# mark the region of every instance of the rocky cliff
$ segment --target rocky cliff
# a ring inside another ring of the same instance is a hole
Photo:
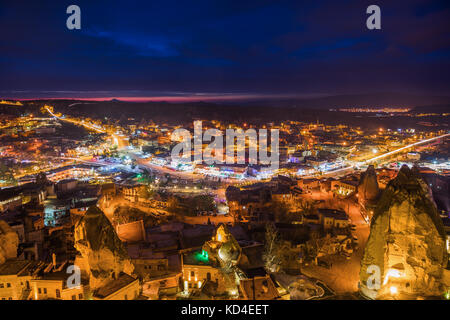
[[[98,207],[94,206],[89,208],[84,217],[75,225],[75,248],[79,251],[86,262],[89,268],[90,283],[91,289],[95,289],[115,278],[122,272],[130,275],[134,272],[134,268],[122,243],[108,219]]]
[[[17,250],[19,243],[19,239],[17,233],[4,221],[0,219],[0,265],[4,263],[7,259],[16,258],[17,256]]]
[[[416,171],[403,166],[396,177],[388,184],[379,201],[371,222],[370,235],[365,248],[361,266],[360,276],[361,291],[365,296],[378,299],[393,298],[414,299],[420,297],[441,295],[444,289],[442,285],[443,270],[447,262],[447,255],[445,245],[445,233],[442,221],[439,216],[427,186]],[[378,267],[380,272],[379,286],[376,285],[375,278],[371,274],[375,275],[373,266]]]

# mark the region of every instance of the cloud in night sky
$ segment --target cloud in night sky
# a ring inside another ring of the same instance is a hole
[[[377,1],[382,13],[382,30],[370,31],[365,27],[366,9],[373,1],[309,1],[303,4],[298,1],[234,1],[230,0],[204,1],[79,1],[73,2],[81,7],[82,30],[72,31],[65,28],[67,6],[74,3],[67,1],[34,1],[28,4],[4,0],[0,9],[0,73],[0,95],[21,98],[44,97],[163,96],[178,92],[188,96],[215,95],[243,97],[248,96],[281,96],[376,92],[402,92],[407,93],[448,94],[450,89],[450,3],[446,1],[403,0],[393,1]]]

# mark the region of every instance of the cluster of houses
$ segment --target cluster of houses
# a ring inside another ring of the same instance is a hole
[[[368,206],[378,195],[377,176],[371,167],[361,178],[349,176],[339,180],[330,179],[324,180],[308,179],[296,180],[283,176],[277,176],[270,181],[236,187],[229,187],[226,191],[227,202],[235,223],[215,225],[209,224],[190,224],[174,220],[151,226],[144,225],[143,221],[135,221],[112,228],[123,245],[127,258],[134,267],[132,272],[112,272],[109,280],[93,290],[89,283],[90,268],[89,261],[76,248],[74,230],[89,208],[95,207],[99,199],[112,198],[119,193],[133,201],[139,196],[139,185],[112,185],[94,186],[67,179],[54,183],[42,178],[35,182],[0,191],[1,211],[0,217],[18,235],[17,255],[0,265],[0,300],[32,299],[95,300],[122,299],[283,299],[290,289],[272,273],[268,273],[264,260],[266,229],[267,222],[273,223],[279,235],[279,253],[284,269],[293,274],[299,271],[303,263],[316,262],[324,257],[337,254],[348,256],[353,252],[355,241],[351,234],[352,225],[346,212],[315,203],[313,209],[298,215],[298,221],[288,222],[277,221],[270,211],[274,203],[286,207],[289,213],[299,213],[304,209],[299,205],[306,198],[310,199],[309,192],[325,192],[344,199],[351,197],[356,201],[365,201]],[[71,285],[76,270],[80,270],[80,281]],[[378,177],[388,174],[378,171]]]

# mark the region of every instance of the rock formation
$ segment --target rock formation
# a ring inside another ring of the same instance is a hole
[[[360,201],[365,204],[374,202],[378,197],[380,192],[376,174],[374,166],[370,165],[365,172],[361,174],[360,180],[358,186],[358,196]]]
[[[203,246],[203,250],[208,253],[209,258],[211,261],[213,263],[227,269],[237,265],[240,259],[242,254],[242,250],[238,243],[228,229],[225,224],[220,224],[216,231],[215,235],[213,236],[212,240],[206,242]]]
[[[445,233],[442,221],[439,216],[427,186],[416,171],[403,166],[400,170],[396,178],[389,182],[379,201],[372,220],[369,239],[366,245],[361,263],[360,278],[361,293],[367,297],[374,299],[396,298],[411,299],[428,296],[439,296],[444,291],[441,282],[444,269],[447,263],[447,254],[445,246]],[[376,274],[379,269],[379,278]]]
[[[121,241],[118,237],[113,227],[108,219],[98,207],[94,206],[88,209],[84,217],[75,225],[75,247],[81,254],[89,268],[90,284],[91,289],[96,289],[111,280],[116,278],[122,272],[131,275],[135,270]]]
[[[6,260],[17,257],[17,250],[19,243],[19,238],[16,232],[4,221],[0,219],[0,265],[4,263]]]
[[[241,279],[246,279],[245,273],[240,269],[239,264],[244,259],[248,259],[242,254],[242,249],[236,240],[224,224],[220,224],[211,240],[206,242],[202,247],[202,251],[206,253],[212,265],[219,268],[221,274],[224,280],[225,286],[225,290],[228,292],[237,292],[237,287]]]

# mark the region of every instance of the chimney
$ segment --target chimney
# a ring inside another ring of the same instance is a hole
[[[56,269],[56,254],[54,253],[52,253],[52,259],[53,265],[53,269]]]

